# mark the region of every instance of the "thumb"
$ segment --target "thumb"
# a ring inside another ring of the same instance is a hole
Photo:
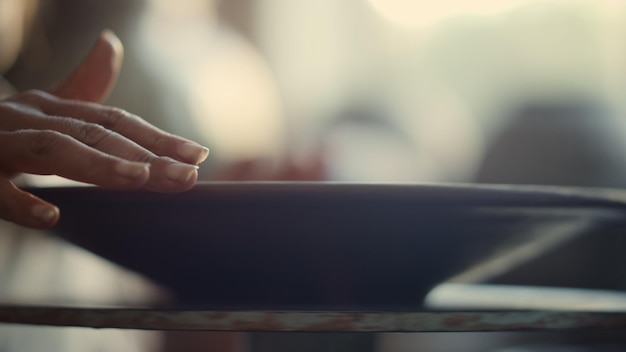
[[[50,89],[51,93],[61,98],[101,103],[107,98],[117,79],[121,67],[123,56],[123,48],[122,44],[116,35],[111,30],[104,30],[88,55],[74,72],[64,81],[54,88]]]

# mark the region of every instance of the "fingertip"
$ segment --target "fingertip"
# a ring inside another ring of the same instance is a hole
[[[113,57],[112,66],[114,70],[119,70],[122,64],[124,51],[123,45],[121,41],[117,35],[110,29],[104,29],[100,35],[100,40],[108,44],[111,50],[114,54]]]
[[[145,185],[149,180],[151,171],[150,170],[151,166],[149,163],[128,161],[126,160],[119,160],[114,167],[114,170],[117,176],[116,180],[119,182],[113,188],[132,189],[140,188]]]
[[[146,179],[149,177],[150,167],[150,163],[136,162],[124,160],[120,160],[114,167],[116,172],[120,175],[128,178],[137,179]]]
[[[177,155],[185,161],[193,164],[198,165],[206,160],[209,155],[209,149],[196,143],[190,142],[185,142],[177,146]]]
[[[166,168],[165,173],[167,179],[172,185],[170,189],[174,192],[186,191],[193,187],[193,185],[197,182],[198,176],[198,166],[176,162],[171,164]]]
[[[58,221],[60,215],[60,211],[56,206],[46,203],[37,203],[31,207],[30,214],[34,221],[40,225],[39,227],[46,228],[54,226]]]
[[[156,159],[151,163],[150,178],[144,187],[146,190],[164,193],[175,193],[187,191],[195,185],[199,177],[199,167],[195,165],[183,163],[165,157]]]
[[[22,226],[33,228],[44,229],[52,227],[58,222],[60,214],[59,209],[55,206],[27,192],[20,189],[8,179],[0,177],[0,218],[4,219]]]
[[[86,58],[72,74],[65,80],[49,91],[60,98],[93,102],[103,102],[109,94],[114,85],[121,68],[123,59],[123,45],[117,36],[110,30],[106,29],[101,32],[100,36],[90,51]]]
[[[104,39],[117,39],[117,37],[113,30],[109,28],[104,28],[101,32],[100,36]]]
[[[114,31],[108,28],[107,28],[103,30],[102,30],[100,35],[100,39],[101,39],[108,43],[116,52],[121,53],[123,52],[123,45],[121,41],[118,36],[114,33]]]
[[[197,182],[199,177],[199,174],[197,170],[193,172],[192,172],[188,179],[185,182],[181,183],[177,192],[184,192],[189,190],[193,188]]]

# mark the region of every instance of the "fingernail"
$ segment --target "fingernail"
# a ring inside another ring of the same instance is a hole
[[[149,168],[150,164],[146,163],[126,161],[121,161],[116,165],[115,169],[117,173],[123,176],[131,178],[139,178],[149,173]]]
[[[168,166],[166,170],[166,174],[168,178],[174,181],[182,183],[187,183],[197,174],[198,166],[180,163],[173,163]]]
[[[39,204],[34,206],[31,210],[31,215],[36,218],[40,221],[44,223],[50,223],[58,215],[59,211],[57,207],[41,204]]]
[[[113,46],[116,51],[123,50],[122,44],[120,40],[114,32],[110,29],[104,29],[100,34],[100,38],[101,38],[107,41]]]
[[[198,164],[204,161],[208,157],[209,153],[209,149],[194,143],[187,142],[180,145],[177,150],[178,155],[186,160],[195,163],[193,164]]]

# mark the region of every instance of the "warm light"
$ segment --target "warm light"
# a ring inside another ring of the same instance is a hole
[[[475,0],[471,1],[461,0],[440,0],[436,1],[420,0],[368,0],[374,9],[384,17],[394,23],[406,27],[426,27],[434,25],[446,19],[463,14],[482,15],[497,13],[509,9],[529,0]]]
[[[161,80],[161,89],[166,92],[162,104],[172,109],[170,125],[164,124],[167,129],[179,134],[189,133],[197,136],[212,149],[212,155],[223,160],[230,160],[272,156],[278,153],[283,137],[282,102],[274,83],[274,79],[262,56],[243,38],[220,24],[215,15],[214,2],[205,0],[188,0],[173,2],[166,0],[153,0],[142,18],[138,43],[144,46],[140,51],[150,72]],[[189,116],[177,117],[180,111],[188,112]],[[172,94],[173,100],[167,99]]]
[[[191,107],[196,124],[207,136],[211,143],[220,153],[222,157],[237,158],[252,158],[274,154],[281,145],[283,128],[282,109],[278,93],[269,70],[251,47],[241,43],[232,42],[221,46],[203,64],[196,67],[197,73],[195,79],[190,83]]]

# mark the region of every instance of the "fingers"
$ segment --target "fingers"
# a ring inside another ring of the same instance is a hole
[[[122,135],[154,153],[161,156],[166,156],[190,164],[198,165],[208,157],[209,150],[191,141],[165,132],[148,123],[139,117],[117,108],[50,97],[41,103],[42,111],[48,115],[69,116],[91,123],[97,124]]]
[[[179,162],[171,158],[158,156],[119,134],[96,124],[65,118],[53,117],[48,119],[49,128],[71,137],[85,145],[107,154],[119,157],[126,160],[146,163],[150,165],[150,175],[143,188],[154,191],[167,192],[177,192],[187,190],[193,186],[198,176],[198,166]]]
[[[50,93],[62,98],[93,102],[102,102],[107,98],[114,85],[120,71],[123,58],[123,47],[119,39],[110,31],[106,29],[101,35],[86,58],[74,72],[63,82],[56,87],[50,90]]]
[[[154,191],[167,192],[174,192],[185,191],[192,187],[197,177],[198,166],[183,163],[168,157],[158,156],[129,139],[111,130],[105,128],[98,124],[91,123],[76,119],[45,115],[44,113],[31,113],[19,113],[20,128],[12,128],[16,131],[26,129],[55,131],[69,137],[82,144],[81,148],[89,147],[101,152],[127,160],[150,164],[150,176],[143,188]],[[80,160],[71,159],[74,164]],[[31,138],[39,138],[34,133]],[[74,178],[76,176],[61,175],[67,177]]]
[[[31,194],[18,189],[11,181],[4,177],[0,177],[0,218],[25,226],[33,228],[48,228],[54,225],[58,221],[59,215],[59,210],[54,206],[38,198]]]
[[[55,131],[45,130],[22,130],[14,132],[0,132],[0,142],[4,147],[0,149],[0,164],[5,175],[21,172],[36,174],[54,174],[82,182],[94,184],[113,189],[136,189],[146,184],[150,174],[149,166],[145,163],[128,161],[102,152],[89,147],[67,135]]]
[[[149,163],[151,172],[144,188],[149,190],[163,192],[178,192],[187,190],[192,187],[197,177],[197,164],[205,160],[208,155],[208,149],[186,139],[163,132],[136,116],[116,108],[107,107],[96,104],[65,100],[41,91],[29,91],[11,97],[8,102],[0,105],[0,113],[13,118],[0,119],[0,130],[16,131],[26,129],[56,131],[71,137],[76,141],[104,153],[131,161]],[[60,175],[75,179],[74,176]]]
[[[190,189],[198,180],[198,167],[180,162],[166,157],[158,157],[119,135],[99,126],[76,122],[80,128],[67,123],[68,129],[61,127],[61,131],[45,130],[21,130],[13,132],[0,132],[0,144],[7,146],[0,151],[0,164],[5,175],[21,172],[36,174],[52,174],[78,181],[112,189],[135,189],[140,188],[160,192],[181,192]],[[127,157],[118,157],[113,148],[123,150]],[[87,144],[93,142],[103,150],[96,149]],[[77,140],[72,135],[81,135]]]

